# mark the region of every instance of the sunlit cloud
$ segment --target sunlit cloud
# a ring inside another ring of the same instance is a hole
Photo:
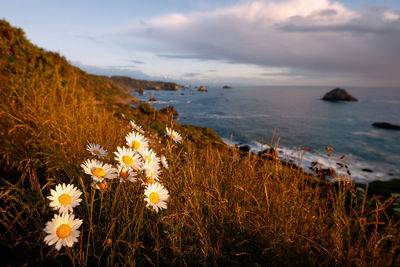
[[[270,68],[287,68],[297,72],[302,71],[307,76],[316,73],[321,76],[348,77],[350,73],[359,80],[384,82],[386,84],[394,84],[400,82],[398,74],[400,67],[400,12],[382,7],[369,8],[363,11],[351,10],[337,1],[323,0],[291,0],[287,1],[252,1],[208,12],[200,12],[185,14],[176,13],[154,18],[132,26],[119,33],[120,37],[145,39],[158,44],[156,53],[160,57],[176,59],[216,60],[221,62],[235,64],[248,64]]]

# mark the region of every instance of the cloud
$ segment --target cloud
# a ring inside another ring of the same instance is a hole
[[[117,75],[122,76],[126,76],[131,77],[136,79],[151,80],[157,80],[158,78],[159,77],[154,77],[147,74],[139,70],[135,70],[125,66],[109,66],[103,67],[88,65],[86,65],[80,62],[76,61],[70,63],[75,66],[76,66],[85,71],[88,73],[98,75],[113,76]]]
[[[175,53],[171,54],[158,54],[157,56],[159,57],[173,59],[196,59],[201,61],[210,60],[217,60],[218,58],[214,56],[210,56],[199,54],[182,54]]]
[[[281,77],[294,79],[298,80],[315,79],[321,78],[321,73],[316,71],[307,70],[295,69],[287,69],[285,70],[275,71],[263,72],[259,74],[261,77],[272,78]],[[351,74],[349,73],[340,73],[331,72],[327,73],[324,73],[324,77],[322,77],[326,79],[335,78],[337,79],[342,78],[351,78]]]
[[[76,38],[84,40],[91,41],[96,43],[100,43],[102,42],[95,37],[91,35],[87,35],[77,34],[73,36],[77,37]]]
[[[321,23],[316,23],[313,16],[303,17],[293,17],[280,28],[284,31],[293,32],[320,33],[348,33],[352,34],[356,37],[362,37],[359,35],[372,34],[377,36],[392,35],[400,33],[400,12],[394,12],[381,7],[372,7],[358,16],[344,23],[331,23],[327,24]]]
[[[186,77],[196,77],[202,74],[198,73],[186,73],[181,76]]]
[[[130,62],[137,64],[144,64],[145,62],[138,60],[130,60]]]
[[[322,75],[341,74],[346,75],[350,73],[355,76],[392,83],[400,82],[399,72],[400,68],[400,12],[382,7],[369,8],[363,11],[350,10],[337,1],[325,0],[290,0],[286,1],[252,1],[213,11],[187,14],[170,14],[148,20],[125,31],[121,34],[129,38],[139,38],[158,43],[158,57],[181,59],[216,60],[232,63],[252,64],[264,67],[276,67],[313,72]]]
[[[101,68],[116,69],[133,69],[137,67],[134,65],[109,65],[107,66],[99,67]]]

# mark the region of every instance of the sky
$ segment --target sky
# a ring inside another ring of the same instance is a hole
[[[142,1],[116,0],[112,1],[96,0],[71,0],[67,1],[53,0],[0,0],[0,18],[6,19],[14,26],[22,28],[33,43],[47,50],[58,52],[75,65],[90,73],[105,75],[124,75],[139,79],[174,81],[186,85],[213,84],[246,85],[295,85],[358,86],[400,86],[400,0],[260,0],[256,1],[230,0],[185,0]]]

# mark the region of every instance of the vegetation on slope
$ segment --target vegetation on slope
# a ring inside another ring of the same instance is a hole
[[[136,90],[150,88],[159,88],[165,90],[173,90],[177,89],[178,85],[175,83],[170,82],[152,81],[139,80],[124,76],[113,76],[109,77],[115,82],[132,89],[132,90]]]
[[[400,265],[398,248],[400,244],[399,221],[385,210],[394,198],[383,201],[377,197],[369,198],[344,177],[338,177],[339,183],[317,182],[297,169],[288,167],[275,160],[265,161],[254,155],[242,156],[233,148],[225,146],[217,135],[210,130],[192,126],[179,125],[147,104],[132,108],[127,104],[119,102],[118,97],[128,92],[107,78],[89,75],[70,65],[57,54],[44,51],[29,43],[20,29],[13,28],[6,21],[0,21],[0,92],[3,100],[0,104],[0,226],[1,230],[0,243],[2,264],[18,264],[131,265],[257,265],[366,265],[381,266]],[[112,161],[116,147],[125,144],[124,136],[130,132],[129,122],[133,119],[140,124],[155,151],[166,156],[170,165],[169,170],[163,171],[161,180],[171,194],[167,209],[156,214],[145,207],[141,182],[122,183],[112,180],[107,191],[101,192],[91,188],[91,178],[84,174],[80,166],[89,155],[85,148],[89,142],[99,143],[110,152],[105,161]],[[47,195],[57,183],[72,183],[83,191],[82,202],[76,210],[76,216],[83,220],[80,238],[73,248],[58,251],[44,243],[44,226],[51,216]],[[172,127],[183,135],[184,141],[179,145],[171,143],[164,135],[165,126]]]

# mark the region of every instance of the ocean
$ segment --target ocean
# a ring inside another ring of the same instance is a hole
[[[194,87],[172,91],[145,91],[145,95],[136,95],[140,99],[148,102],[153,92],[156,100],[152,105],[158,109],[172,104],[179,112],[179,124],[190,124],[210,128],[220,135],[227,144],[248,144],[254,153],[267,148],[273,139],[273,147],[278,141],[278,155],[282,158],[292,159],[307,171],[313,161],[317,161],[326,168],[332,167],[340,174],[344,171],[335,163],[342,162],[349,165],[352,180],[363,183],[375,180],[387,180],[400,177],[400,131],[389,130],[374,128],[371,124],[375,122],[387,122],[400,125],[400,88],[347,87],[348,92],[359,100],[358,102],[340,103],[334,103],[321,100],[322,96],[333,88],[324,87],[235,87],[231,89],[210,86],[206,87],[209,92],[200,92]],[[328,157],[325,147],[331,147],[335,150]],[[344,159],[340,160],[341,155],[347,155]]]

